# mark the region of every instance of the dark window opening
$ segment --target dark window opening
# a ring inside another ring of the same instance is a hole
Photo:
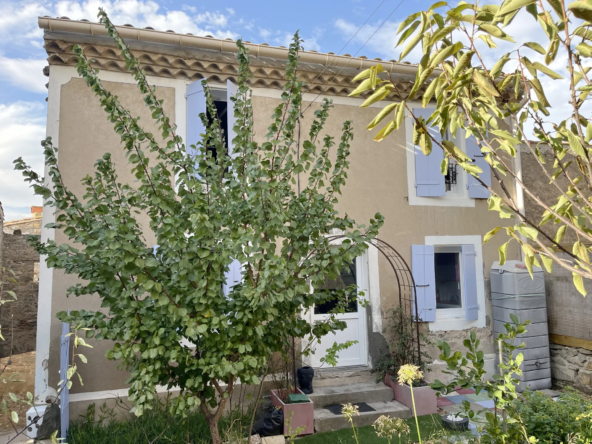
[[[337,290],[343,290],[357,283],[356,276],[356,263],[355,259],[352,263],[348,263],[342,270],[339,276],[335,280],[325,277],[325,283],[317,289],[320,290],[324,290],[334,294],[334,297],[320,304],[315,305],[314,312],[316,314],[328,314],[337,308],[338,304],[343,302],[339,300]],[[358,311],[357,302],[357,289],[349,290],[346,294],[346,299],[345,313],[354,313]]]
[[[435,270],[436,292],[436,301],[437,309],[462,308],[461,282],[460,269],[460,253],[456,252],[435,252]]]
[[[214,100],[214,104],[216,111],[217,116],[212,115],[209,110],[207,114],[208,120],[208,125],[210,126],[214,123],[214,118],[218,118],[221,131],[221,135],[224,141],[224,146],[228,151],[228,129],[227,106],[227,102],[224,101]],[[212,145],[207,147],[208,152],[210,152],[213,158],[217,159],[217,148]]]
[[[452,189],[452,185],[456,185],[457,183],[457,163],[450,159],[447,172],[446,176],[445,174],[445,179],[446,191],[451,191]]]

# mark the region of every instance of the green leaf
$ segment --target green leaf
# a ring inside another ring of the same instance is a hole
[[[365,108],[369,106],[386,98],[391,92],[394,86],[390,83],[379,88],[369,97],[365,100],[361,107]]]
[[[11,414],[11,418],[13,423],[15,423],[15,424],[19,422],[19,417],[17,412],[16,411],[12,411]]]
[[[506,261],[508,247],[510,240],[502,245],[498,248],[499,256],[499,263],[500,265],[504,265]]]
[[[550,105],[544,93],[544,92],[543,88],[539,79],[535,78],[529,80],[530,84],[534,90],[540,103],[545,107],[549,107]]]
[[[576,289],[584,296],[588,295],[584,285],[583,279],[581,275],[574,272],[573,274],[572,272],[573,280]]]
[[[540,257],[544,266],[548,273],[552,273],[553,263],[554,265],[554,260],[544,254],[539,254]]]
[[[581,157],[585,159],[586,157],[587,159],[586,153],[583,147],[580,142],[579,138],[574,135],[571,131],[567,130],[563,131],[565,132],[563,133],[567,135],[568,142],[571,149],[576,155]]]
[[[449,163],[449,159],[448,156],[444,156],[443,160],[441,162],[441,174],[445,176],[446,175],[448,174]]]
[[[497,227],[486,233],[484,237],[483,244],[487,243],[502,227]]]
[[[482,90],[486,94],[497,97],[499,94],[489,79],[484,76],[479,70],[475,69],[473,72],[473,79],[476,83]]]
[[[420,24],[420,21],[415,21],[412,25],[403,32],[397,43],[395,47],[399,46],[406,41],[409,36],[415,31]]]
[[[490,72],[490,76],[494,79],[498,77],[502,70],[504,66],[509,60],[509,54],[505,54],[502,58],[495,63]]]
[[[492,36],[500,39],[503,40],[516,43],[515,42],[512,37],[511,37],[501,30],[501,29],[494,25],[488,24],[481,24],[479,27],[480,30]]]
[[[415,12],[417,13],[412,14],[405,19],[400,25],[398,29],[397,34],[398,34],[410,24],[417,18],[420,16],[420,12]]]
[[[458,61],[454,71],[452,77],[455,78],[460,74],[470,65],[473,54],[474,56],[474,51],[466,51],[461,57]]]
[[[505,3],[500,9],[497,14],[497,16],[501,16],[536,2],[536,0],[512,0]]]
[[[490,49],[497,48],[497,45],[493,41],[489,35],[485,34],[481,34],[481,35],[477,36],[486,43]]]
[[[557,244],[560,244],[566,232],[567,227],[566,225],[562,225],[557,231],[554,240]]]
[[[574,48],[579,51],[580,55],[584,57],[592,57],[592,46],[591,46],[586,43],[580,43]]]
[[[447,58],[457,53],[463,46],[462,42],[458,42],[442,50],[433,57],[429,64],[429,67],[432,68],[437,66]]]
[[[544,48],[539,44],[535,42],[527,42],[523,45],[543,55],[547,53],[546,52]]]
[[[554,79],[563,79],[563,77],[550,69],[544,65],[538,62],[533,62],[532,65],[533,67],[549,76],[550,77]]]
[[[576,17],[585,21],[592,22],[592,5],[586,2],[582,1],[576,1],[569,4],[568,8],[574,15]]]

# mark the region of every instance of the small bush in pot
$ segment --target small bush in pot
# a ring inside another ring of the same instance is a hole
[[[372,372],[377,374],[377,382],[386,380],[384,378],[396,378],[400,367],[406,364],[412,364],[418,366],[423,374],[431,370],[427,367],[431,362],[428,354],[424,352],[418,353],[417,345],[415,338],[417,334],[415,322],[417,321],[416,317],[407,313],[400,307],[389,310],[389,314],[388,327],[383,332],[391,339],[389,343],[389,352],[380,358],[372,370]],[[419,338],[423,347],[431,344],[423,334]],[[421,361],[419,358],[421,354]]]

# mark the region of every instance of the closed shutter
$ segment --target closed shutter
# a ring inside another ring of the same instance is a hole
[[[466,141],[466,153],[474,162],[478,166],[484,171],[478,175],[480,179],[489,186],[491,186],[491,174],[490,165],[486,162],[485,157],[476,141],[475,137],[471,135]],[[486,188],[472,175],[468,174],[467,188],[468,188],[470,198],[481,198],[486,199],[490,197],[490,191]]]
[[[466,320],[477,320],[478,316],[479,308],[477,296],[476,267],[476,253],[473,245],[462,245],[463,286]]]
[[[200,80],[187,85],[186,101],[187,109],[187,133],[186,142],[187,152],[194,157],[198,153],[198,148],[194,147],[202,138],[201,134],[205,133],[205,128],[201,121],[200,114],[207,112],[205,94]]]
[[[436,300],[435,277],[434,247],[429,245],[412,245],[412,271],[416,287],[417,308],[418,312],[417,317],[424,322],[434,322],[436,319]]]
[[[233,141],[236,136],[234,129],[236,123],[236,119],[234,107],[234,102],[230,99],[236,96],[238,92],[237,86],[229,80],[227,80],[227,109],[228,147],[228,152],[230,156],[234,158],[236,154],[233,149],[234,145]]]
[[[242,265],[238,260],[234,259],[232,263],[230,264],[229,269],[225,276],[226,278],[226,282],[223,286],[223,292],[225,296],[228,296],[233,287],[238,283],[242,282]]]
[[[414,150],[415,154],[415,179],[416,195],[422,197],[436,197],[446,195],[445,183],[445,179],[441,172],[441,163],[444,157],[443,151],[440,147],[433,143],[433,148],[430,156],[425,156],[422,151],[420,146],[415,146]],[[422,116],[426,121],[435,109],[414,108],[413,112],[416,117]],[[428,130],[435,140],[441,142],[442,138],[437,128],[433,128],[428,126]]]

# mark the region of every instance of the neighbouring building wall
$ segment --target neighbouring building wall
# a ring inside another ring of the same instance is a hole
[[[559,383],[574,385],[580,389],[592,393],[592,317],[592,300],[588,297],[583,297],[573,286],[572,273],[554,264],[553,273],[545,273],[545,281],[547,300],[547,312],[551,345],[551,359],[552,377]],[[521,152],[524,184],[537,192],[537,196],[550,205],[555,204],[558,196],[558,191],[542,173],[539,164],[527,148],[523,147]],[[538,223],[543,212],[540,206],[525,194],[526,216]],[[571,250],[570,244],[576,240],[569,229],[563,241],[566,249]],[[542,147],[541,150],[549,166],[553,164],[553,158],[548,148]],[[542,227],[553,237],[557,227],[550,223]],[[592,282],[585,279],[584,283],[588,294],[592,293]],[[578,173],[572,164],[570,168],[575,177]],[[559,182],[565,190],[565,179],[560,179]]]
[[[27,235],[41,235],[41,227],[42,207],[36,206],[31,206],[31,217],[9,221],[5,221],[4,224],[3,231],[8,234],[13,234],[16,230],[20,230],[22,234]]]
[[[0,245],[1,262],[5,270],[1,278],[4,292],[13,290],[18,299],[0,306],[0,324],[5,341],[0,341],[0,357],[32,351],[36,350],[36,335],[39,270],[39,254],[27,243],[27,236],[19,234],[3,234],[3,239]],[[8,282],[7,278],[12,276],[9,270],[13,271],[17,284]],[[2,298],[10,300],[10,296],[5,293]]]

